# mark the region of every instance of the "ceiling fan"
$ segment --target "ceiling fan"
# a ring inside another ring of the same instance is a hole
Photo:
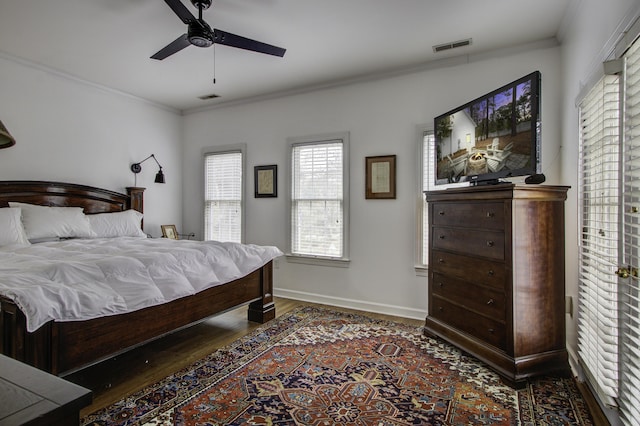
[[[191,45],[199,47],[208,47],[215,43],[271,55],[283,57],[286,51],[286,49],[261,42],[210,27],[202,18],[202,12],[210,7],[212,0],[190,0],[193,5],[198,8],[199,13],[199,17],[195,18],[192,13],[188,10],[180,0],[165,0],[177,16],[188,26],[187,33],[183,34],[156,53],[150,58],[161,60]]]

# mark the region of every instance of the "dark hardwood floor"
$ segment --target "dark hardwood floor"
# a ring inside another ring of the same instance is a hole
[[[211,318],[203,322],[134,349],[121,355],[67,376],[65,379],[92,390],[94,398],[91,405],[82,410],[81,415],[85,415],[105,407],[189,365],[252,331],[260,325],[247,321],[247,307],[245,306]],[[322,306],[315,304],[277,298],[275,300],[277,317],[305,305]],[[422,327],[425,321],[367,313],[373,316]],[[331,307],[332,309],[352,312],[356,311]]]

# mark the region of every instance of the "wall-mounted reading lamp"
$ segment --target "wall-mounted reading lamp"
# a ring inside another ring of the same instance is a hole
[[[130,167],[131,170],[134,174],[135,181],[134,185],[137,185],[137,174],[141,172],[142,169],[141,164],[152,157],[159,167],[159,170],[155,178],[155,183],[160,183],[165,184],[165,178],[162,170],[162,166],[159,163],[153,153],[149,156],[141,161],[137,163],[133,163]]]
[[[0,149],[5,148],[11,147],[15,144],[15,140],[6,128],[2,122],[1,120],[0,123]]]

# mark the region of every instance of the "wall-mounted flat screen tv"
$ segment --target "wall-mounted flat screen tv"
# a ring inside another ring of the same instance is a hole
[[[435,184],[448,184],[469,181],[473,185],[498,183],[502,178],[538,174],[540,154],[540,124],[539,120],[540,86],[541,81],[540,72],[536,71],[456,108],[435,118],[434,123],[436,146]]]

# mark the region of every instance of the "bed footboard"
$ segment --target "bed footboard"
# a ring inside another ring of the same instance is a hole
[[[137,346],[201,321],[211,316],[248,303],[248,320],[263,323],[276,317],[272,291],[272,261],[260,269],[238,280],[211,288],[192,296],[188,296],[174,301],[125,314],[103,317],[85,321],[61,322],[49,322],[31,334],[27,332],[25,316],[11,299],[0,298],[0,353],[56,375],[63,376],[87,366],[109,358]]]

